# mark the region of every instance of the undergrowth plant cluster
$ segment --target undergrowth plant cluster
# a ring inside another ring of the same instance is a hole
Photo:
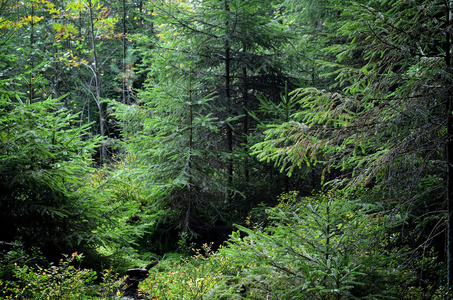
[[[19,253],[24,253],[21,249],[10,251],[1,257],[2,270],[1,273],[3,279],[0,283],[0,295],[1,299],[75,299],[109,299],[122,296],[123,283],[124,279],[112,269],[104,269],[101,275],[101,281],[96,284],[97,274],[94,270],[79,267],[84,257],[82,253],[75,252],[70,255],[66,255],[56,264],[50,263],[47,268],[36,264],[36,260],[39,256],[27,256],[28,260],[17,262],[13,259]]]
[[[417,257],[417,250],[397,246],[400,238],[398,232],[390,235],[381,233],[399,225],[400,219],[392,220],[376,212],[373,204],[368,204],[333,193],[310,198],[298,197],[296,192],[281,195],[279,205],[265,210],[266,217],[258,223],[250,223],[246,226],[238,226],[238,230],[232,234],[226,244],[216,251],[212,251],[210,245],[206,245],[200,250],[196,250],[191,257],[173,256],[151,271],[149,278],[141,284],[141,289],[157,299],[336,299],[443,299],[449,295],[441,284],[423,287],[419,285],[420,272],[431,273],[441,269],[441,265],[432,252],[427,250],[425,256]]]
[[[420,257],[414,249],[399,246],[399,233],[387,234],[402,221],[394,220],[376,212],[374,205],[364,203],[335,193],[331,193],[309,198],[298,196],[296,192],[281,195],[278,206],[265,209],[265,216],[261,215],[261,222],[248,222],[246,226],[238,226],[224,245],[214,251],[212,244],[205,244],[199,249],[193,248],[168,255],[149,271],[149,277],[139,285],[140,293],[150,299],[333,299],[444,299],[450,295],[441,283],[432,282],[426,285],[420,285],[422,271],[427,278],[442,267],[434,253],[428,250]],[[104,270],[99,279],[94,270],[80,268],[84,254],[74,253],[45,268],[38,266],[39,252],[30,258],[19,249],[2,254],[2,278],[9,278],[0,283],[2,299],[108,299],[121,296],[124,289],[124,278],[112,269]]]

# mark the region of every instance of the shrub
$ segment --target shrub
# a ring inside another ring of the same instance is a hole
[[[416,275],[408,257],[409,249],[398,247],[394,235],[388,234],[390,224],[388,216],[375,212],[373,206],[334,193],[330,193],[308,198],[300,198],[294,193],[282,195],[279,206],[266,209],[267,219],[264,227],[262,222],[248,228],[240,226],[238,232],[233,232],[226,246],[220,248],[216,253],[211,253],[206,246],[204,255],[198,254],[191,258],[176,262],[164,269],[160,267],[151,272],[150,278],[141,284],[141,289],[157,299],[323,299],[327,300],[348,299],[401,299],[414,300],[428,299],[424,293],[428,292],[432,299],[438,299],[445,293],[441,288],[432,286],[430,291],[415,284]],[[428,267],[436,268],[435,258],[423,263]]]
[[[50,264],[46,269],[35,264],[34,266],[25,264],[21,265],[22,262],[33,262],[26,253],[24,256],[24,261],[15,262],[11,270],[13,274],[11,280],[0,281],[0,299],[25,299],[29,300],[42,299],[50,300],[57,299],[110,299],[113,297],[121,297],[124,278],[120,278],[119,275],[112,270],[104,270],[98,293],[94,282],[96,278],[96,272],[89,269],[82,269],[76,265],[82,263],[83,255],[76,252],[69,256],[67,254],[64,259],[61,259],[57,265]]]
[[[150,271],[149,278],[140,285],[140,290],[152,296],[152,299],[189,299],[193,300],[198,299],[212,299],[215,286],[222,280],[222,276],[217,267],[210,258],[212,252],[209,246],[205,244],[202,250],[198,250],[195,255],[189,258],[180,258],[180,262],[176,262],[162,270],[159,266]]]
[[[100,284],[101,287],[96,295],[102,299],[111,299],[112,297],[116,297],[120,298],[123,294],[124,284],[126,276],[120,277],[118,273],[117,273],[112,269],[104,269],[102,277],[102,281]]]
[[[2,290],[2,294],[5,299],[80,299],[83,294],[90,288],[90,285],[96,277],[94,271],[90,270],[80,270],[73,265],[74,262],[80,262],[84,256],[76,252],[69,256],[65,256],[65,259],[61,259],[58,266],[52,265],[48,268],[43,268],[38,266],[34,267],[25,265],[23,266],[16,265],[14,272],[15,281],[10,281],[3,283],[4,287]]]
[[[391,253],[387,252],[382,245],[385,219],[377,214],[373,214],[370,206],[346,199],[334,194],[327,194],[312,198],[299,199],[294,193],[282,196],[279,206],[266,210],[270,224],[265,228],[257,227],[252,229],[239,226],[240,231],[233,233],[227,247],[221,248],[219,255],[232,258],[232,264],[237,266],[237,274],[229,273],[230,284],[225,285],[223,294],[237,297],[241,294],[249,299],[340,299],[355,298],[370,299],[390,297],[395,294],[398,283],[405,279],[404,271],[394,268],[401,253],[396,250]]]

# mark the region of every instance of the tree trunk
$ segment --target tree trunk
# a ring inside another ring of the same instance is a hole
[[[90,21],[90,37],[92,42],[93,60],[93,70],[95,86],[95,101],[98,107],[99,116],[100,135],[102,139],[105,135],[104,123],[103,112],[101,101],[101,83],[99,73],[99,64],[97,56],[97,52],[94,31],[94,22],[92,6],[92,1],[88,0],[88,4]],[[100,146],[100,163],[101,165],[106,155],[106,151],[104,142],[102,142]]]
[[[248,158],[247,156],[248,152],[248,123],[249,119],[248,112],[248,98],[247,75],[247,70],[245,58],[246,54],[246,45],[247,44],[243,43],[243,50],[244,60],[242,70],[242,79],[243,83],[242,89],[243,89],[242,93],[243,99],[243,115],[244,113],[243,122],[244,147],[244,150],[246,154],[244,166],[244,171],[245,183],[249,182]]]
[[[453,276],[453,227],[453,221],[452,217],[453,209],[453,102],[453,98],[448,94],[446,101],[447,115],[447,138],[448,138],[446,150],[447,176],[447,200],[448,208],[447,231],[447,287],[449,290],[452,286]],[[451,44],[451,35],[448,30],[450,23],[450,19],[451,7],[449,2],[446,2],[446,24],[445,28],[447,28],[446,32],[445,51],[445,63],[448,73],[451,73],[451,56],[450,52]]]
[[[30,69],[28,81],[28,86],[29,92],[28,90],[29,96],[29,103],[31,104],[34,98],[34,94],[33,83],[34,79],[33,78],[34,58],[35,57],[34,42],[34,23],[33,19],[34,15],[34,5],[32,2],[31,7],[31,16],[32,20],[30,26],[30,38],[29,36],[30,42],[30,51],[32,51],[31,55],[30,64]]]
[[[230,49],[229,36],[226,36],[225,43],[225,75],[224,73],[225,79],[225,97],[227,102],[228,108],[228,113],[229,111],[228,117],[230,117],[232,112],[231,106],[232,106],[231,102],[230,89]],[[233,161],[232,157],[233,149],[233,133],[232,124],[228,123],[226,124],[227,146],[227,150],[230,156],[227,162],[227,184],[231,188],[233,180]],[[226,0],[225,0],[225,11],[228,12],[230,10]],[[228,29],[228,20],[225,25]],[[228,199],[232,198],[229,194]]]
[[[122,17],[122,74],[122,93],[123,103],[130,104],[128,84],[127,64],[126,59],[126,6],[126,0],[123,0],[122,3],[123,16]]]
[[[189,98],[189,158],[188,171],[189,181],[189,185],[188,204],[186,212],[185,223],[183,229],[184,232],[188,232],[190,228],[190,218],[191,210],[193,199],[193,189],[194,181],[193,183],[192,164],[193,140],[193,123],[194,115],[193,110],[192,87],[192,71],[190,68],[189,79],[189,92],[188,90]]]

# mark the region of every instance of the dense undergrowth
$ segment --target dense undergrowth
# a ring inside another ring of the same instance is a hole
[[[301,198],[295,193],[281,195],[279,204],[275,207],[265,209],[265,217],[261,216],[260,222],[247,222],[246,226],[240,226],[220,248],[214,251],[211,244],[205,244],[199,249],[193,248],[187,239],[180,239],[180,253],[167,253],[151,271],[148,278],[140,284],[140,293],[150,299],[445,299],[448,295],[441,282],[443,275],[438,271],[443,269],[432,251],[426,251],[421,255],[416,251],[399,245],[400,238],[397,231],[390,235],[391,228],[397,226],[402,220],[392,219],[375,212],[374,206],[336,194],[328,194],[310,198]],[[1,292],[2,299],[107,299],[122,296],[124,277],[111,267],[99,272],[82,268],[83,254],[74,253],[47,267],[42,267],[44,259],[37,250],[32,254],[25,254],[18,243],[12,250],[2,253]]]

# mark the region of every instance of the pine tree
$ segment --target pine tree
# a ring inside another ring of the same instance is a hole
[[[386,229],[383,225],[385,217],[380,217],[373,214],[374,205],[366,205],[338,194],[330,193],[309,198],[299,198],[296,193],[293,192],[280,196],[280,202],[277,206],[266,210],[266,227],[253,223],[246,227],[239,226],[239,231],[233,233],[228,241],[227,247],[221,249],[219,253],[228,262],[228,266],[234,266],[231,283],[226,285],[225,289],[234,290],[245,290],[256,298],[287,299],[301,298],[306,299],[369,299],[390,298],[396,295],[395,291],[405,271],[392,269],[389,264],[401,261],[403,252],[390,253],[380,246],[387,242],[382,232]]]
[[[218,161],[215,141],[218,122],[212,113],[211,95],[192,82],[193,73],[191,67],[183,63],[185,55],[181,54],[176,57],[168,47],[166,51],[153,51],[153,59],[152,70],[159,70],[170,62],[174,62],[173,69],[155,76],[145,84],[146,90],[140,93],[139,103],[133,106],[118,103],[114,104],[115,114],[121,120],[123,128],[122,134],[126,141],[126,152],[136,158],[139,165],[133,172],[135,180],[145,187],[152,202],[164,209],[172,216],[168,222],[168,230],[176,230],[187,233],[191,236],[198,236],[212,226],[212,219],[217,219],[213,205],[220,211],[222,206],[221,195],[226,188],[211,165]]]
[[[433,216],[433,212],[438,212],[445,203],[445,198],[437,196],[443,194],[449,184],[445,180],[445,167],[448,163],[450,134],[451,109],[449,105],[451,89],[450,50],[448,26],[449,22],[449,5],[400,1],[340,2],[331,2],[337,11],[343,11],[341,26],[338,30],[339,40],[349,39],[350,44],[333,44],[330,48],[337,57],[336,61],[327,61],[325,65],[336,68],[337,80],[328,90],[312,87],[299,89],[292,94],[299,102],[302,108],[299,113],[293,115],[294,122],[272,128],[267,131],[268,140],[254,147],[260,159],[286,158],[281,162],[292,170],[308,162],[326,162],[326,173],[330,170],[342,175],[330,182],[335,187],[350,190],[369,189],[364,201],[381,201],[381,205],[395,216],[407,217],[410,224],[427,235],[427,240],[421,239],[414,242],[413,247],[431,245],[433,235],[438,235],[441,230],[435,219],[443,214],[436,213],[434,217],[423,217],[423,222],[414,220],[417,216]]]
[[[87,175],[91,170],[91,156],[100,139],[88,136],[89,124],[81,125],[77,120],[78,115],[71,114],[61,103],[60,99],[49,99],[34,102],[22,101],[20,94],[15,94],[17,99],[12,100],[11,93],[6,90],[7,86],[1,85],[2,92],[0,120],[1,133],[0,162],[1,192],[0,197],[2,234],[0,240],[9,242],[19,238],[28,246],[43,247],[43,251],[70,251],[84,242],[88,245],[94,243],[88,241],[94,237],[93,232],[99,224],[103,223],[95,213],[100,208],[90,204],[89,195],[82,195],[77,192]]]
[[[233,166],[239,167],[243,163],[236,159],[243,149],[247,149],[247,136],[252,128],[256,125],[249,117],[249,111],[256,109],[259,103],[258,96],[264,94],[269,98],[278,101],[280,92],[284,87],[285,77],[282,67],[285,58],[279,51],[279,47],[290,40],[291,36],[277,16],[271,1],[241,1],[237,2],[223,1],[200,1],[196,6],[192,3],[189,8],[179,10],[175,7],[166,9],[161,7],[162,12],[158,16],[164,16],[161,22],[173,25],[179,39],[184,38],[191,41],[190,48],[192,53],[191,60],[195,62],[194,71],[199,75],[193,80],[198,80],[204,87],[215,94],[218,102],[216,115],[224,122],[225,141],[224,145],[225,153],[231,156],[225,160],[226,176],[230,186],[239,182],[234,180],[234,173],[239,179],[251,170],[246,167],[241,176],[241,170]],[[244,147],[239,146],[244,143]]]
[[[287,40],[289,36],[280,22],[273,20],[273,10],[271,2],[227,2],[211,1],[189,2],[167,2],[155,1],[148,9],[155,15],[152,21],[157,36],[137,35],[135,39],[148,80],[139,94],[139,105],[130,107],[117,105],[116,110],[122,123],[129,150],[142,159],[145,167],[153,169],[154,176],[138,176],[144,183],[164,198],[175,197],[177,189],[183,190],[186,200],[172,200],[172,205],[186,205],[178,213],[178,227],[184,231],[193,227],[184,213],[194,209],[190,203],[192,198],[200,199],[198,203],[210,203],[218,208],[209,212],[205,219],[218,219],[223,207],[222,192],[228,200],[242,191],[236,187],[240,184],[239,175],[243,169],[244,178],[249,178],[248,164],[241,168],[242,161],[236,158],[248,145],[242,146],[253,125],[247,114],[256,107],[258,94],[269,93],[274,97],[285,83],[280,67],[280,57],[276,54],[277,46]],[[219,219],[224,221],[225,215],[221,214]],[[238,205],[231,201],[231,208]],[[235,183],[232,176],[238,176]]]

